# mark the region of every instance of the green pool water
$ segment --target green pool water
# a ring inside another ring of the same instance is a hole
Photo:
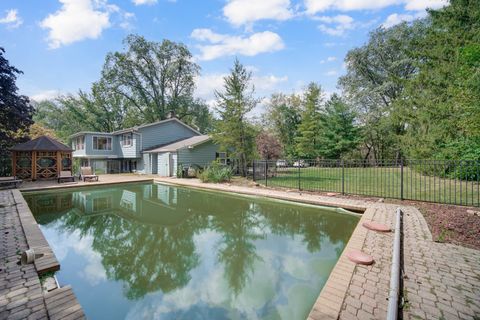
[[[26,193],[24,196],[61,264],[61,269],[56,275],[61,285],[71,284],[89,319],[305,319],[360,218],[354,215],[338,212],[338,210],[278,201],[155,184],[125,184],[116,186],[83,188],[37,193]]]

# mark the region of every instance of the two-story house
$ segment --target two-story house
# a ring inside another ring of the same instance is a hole
[[[80,166],[91,166],[96,173],[135,172],[149,174],[157,174],[163,176],[176,176],[178,164],[186,167],[192,165],[204,166],[219,157],[223,160],[226,156],[225,153],[218,153],[218,146],[212,141],[210,136],[202,134],[173,116],[165,120],[112,132],[79,132],[71,136],[73,152],[73,158],[80,159]]]

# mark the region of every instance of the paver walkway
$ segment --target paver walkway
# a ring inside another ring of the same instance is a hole
[[[46,270],[41,258],[48,262],[47,268],[52,261],[51,257],[41,257],[33,264],[22,265],[18,262],[22,251],[36,246],[36,240],[46,252],[50,250],[47,243],[40,241],[43,237],[32,217],[30,212],[25,203],[16,203],[16,199],[13,193],[19,191],[4,190],[0,192],[0,319],[84,319],[84,313],[73,292],[69,286],[56,289],[44,294],[38,274],[37,265]],[[22,220],[33,222],[26,226],[22,226]],[[30,232],[27,237],[26,233]]]

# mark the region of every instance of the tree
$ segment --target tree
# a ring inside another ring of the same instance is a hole
[[[282,155],[282,146],[279,140],[273,135],[266,131],[262,131],[256,138],[256,143],[257,151],[261,158],[266,160],[277,159]]]
[[[316,158],[319,154],[318,149],[318,138],[320,130],[320,118],[321,104],[323,100],[321,87],[315,83],[310,83],[305,91],[303,104],[304,106],[301,116],[301,122],[298,128],[297,137],[295,138],[296,144],[296,151],[299,157],[310,159]]]
[[[292,157],[296,156],[295,143],[298,127],[301,121],[301,107],[302,101],[301,97],[295,94],[287,95],[280,93],[272,95],[269,102],[266,107],[266,112],[264,115],[264,121],[267,125],[279,139],[283,148],[283,153],[287,156]]]
[[[423,158],[450,158],[479,159],[479,152],[473,152],[480,149],[480,63],[480,0],[451,0],[450,5],[438,10],[429,10],[428,20],[429,24],[424,36],[418,39],[418,50],[410,52],[411,56],[417,61],[418,69],[417,75],[408,84],[404,99],[405,112],[401,114],[408,127],[407,133],[401,140],[406,152],[410,157]]]
[[[350,50],[345,59],[347,67],[347,74],[339,79],[339,84],[348,102],[355,107],[365,136],[364,143],[366,151],[365,158],[372,157],[376,159],[399,157],[401,147],[398,141],[399,136],[404,133],[405,125],[396,114],[397,110],[403,108],[402,101],[406,81],[412,78],[418,71],[415,59],[408,54],[417,49],[418,41],[425,32],[425,22],[417,21],[411,25],[403,23],[387,29],[381,27],[371,33],[367,43],[361,47]]]
[[[108,54],[102,72],[102,81],[111,92],[119,95],[124,99],[124,103],[130,105],[135,111],[139,113],[145,122],[152,122],[165,119],[169,111],[173,110],[180,119],[189,115],[194,117],[196,109],[199,105],[194,103],[193,94],[195,86],[194,79],[199,73],[200,67],[193,60],[191,53],[185,45],[164,39],[161,43],[148,41],[140,35],[128,35],[124,42],[127,47],[126,52],[116,52]]]
[[[335,94],[325,103],[325,110],[320,119],[321,127],[320,135],[318,139],[319,143],[319,154],[323,157],[329,159],[336,159],[340,158],[345,154],[355,149],[358,145],[361,139],[358,128],[355,125],[355,114],[348,105],[343,101],[341,97]]]
[[[224,77],[224,82],[223,91],[215,91],[216,101],[217,106],[216,110],[221,119],[216,123],[216,129],[213,135],[214,139],[224,151],[231,151],[235,159],[238,160],[240,172],[242,176],[246,176],[247,172],[247,162],[253,153],[253,149],[255,133],[248,121],[246,117],[247,113],[251,111],[259,101],[253,97],[254,89],[250,84],[252,74],[235,58],[234,66],[228,76]]]
[[[9,61],[4,57],[5,50],[0,47],[0,154],[5,154],[8,148],[15,144],[25,139],[25,137],[18,137],[17,132],[19,131],[28,132],[28,128],[33,124],[32,118],[34,110],[27,96],[17,94],[18,89],[16,85],[17,75],[22,74],[22,71],[10,65]]]

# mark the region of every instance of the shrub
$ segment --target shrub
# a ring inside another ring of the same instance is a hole
[[[219,162],[215,161],[212,164],[205,168],[203,172],[199,174],[199,178],[200,178],[202,182],[215,182],[213,183],[227,182],[231,180],[232,174],[232,170],[228,167],[221,165]]]

